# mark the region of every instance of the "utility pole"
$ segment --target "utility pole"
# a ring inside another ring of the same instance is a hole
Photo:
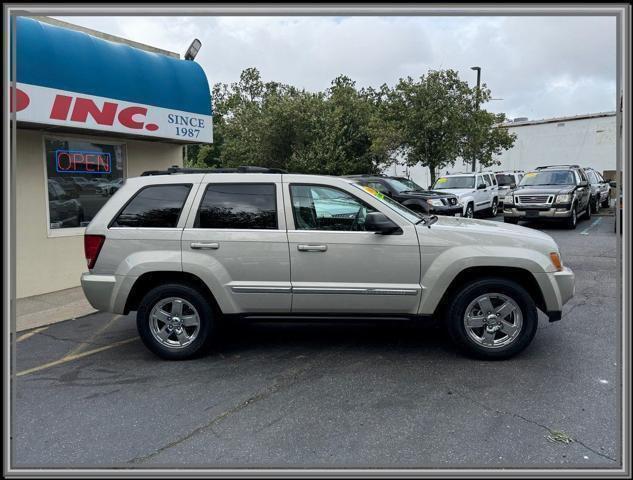
[[[481,67],[477,66],[474,66],[470,69],[477,71],[477,88],[475,101],[476,103],[476,110],[479,110],[480,94],[480,87],[481,71]],[[471,163],[472,167],[472,172],[476,172],[476,159],[474,156]]]

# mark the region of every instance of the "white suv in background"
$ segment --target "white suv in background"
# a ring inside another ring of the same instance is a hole
[[[487,172],[479,172],[477,173],[467,173],[449,174],[439,177],[433,186],[432,190],[434,190],[451,193],[457,196],[459,201],[463,206],[463,217],[472,218],[477,214],[494,217],[497,215],[499,202],[497,181],[494,174]]]
[[[494,174],[498,183],[499,201],[499,207],[502,208],[505,195],[510,191],[517,187],[523,177],[524,172],[519,170],[512,171],[498,171]]]

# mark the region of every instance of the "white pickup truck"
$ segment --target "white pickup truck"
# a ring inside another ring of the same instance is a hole
[[[494,174],[486,172],[473,173],[465,173],[444,175],[438,178],[433,186],[432,190],[451,193],[457,196],[459,201],[463,206],[463,217],[472,218],[478,213],[488,216],[493,217],[497,215],[499,202],[498,193],[498,186]]]

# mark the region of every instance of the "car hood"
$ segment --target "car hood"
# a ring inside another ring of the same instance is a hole
[[[520,195],[527,195],[550,194],[563,194],[570,193],[576,188],[572,185],[557,185],[547,186],[540,185],[536,186],[526,186],[518,187],[512,191],[513,194]]]
[[[538,230],[502,222],[458,217],[437,216],[437,222],[428,227],[423,224],[418,224],[419,237],[421,246],[457,246],[470,245],[474,247],[481,246],[493,246],[497,247],[506,246],[535,249],[547,253],[558,250],[558,246],[551,236]]]
[[[431,190],[426,190],[424,191],[418,191],[403,193],[399,193],[397,197],[406,198],[423,198],[428,199],[453,197],[454,195],[448,192],[443,192]]]
[[[459,197],[459,196],[463,196],[469,194],[475,193],[476,191],[477,190],[471,188],[469,189],[443,189],[439,190],[440,192],[455,195]]]

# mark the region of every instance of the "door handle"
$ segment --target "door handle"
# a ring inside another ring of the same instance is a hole
[[[219,243],[199,243],[195,242],[190,244],[191,249],[218,249],[219,247]]]
[[[296,246],[299,251],[312,252],[323,252],[327,251],[327,245],[310,245],[300,244]]]

